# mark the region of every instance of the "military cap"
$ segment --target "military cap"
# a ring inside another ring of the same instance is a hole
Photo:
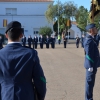
[[[88,24],[86,27],[86,31],[87,31],[92,28],[96,27],[94,23],[90,23],[92,24]]]
[[[13,21],[9,23],[6,28],[6,32],[4,33],[6,33],[10,30],[16,28],[18,28],[23,29],[21,27],[21,23],[17,21]]]

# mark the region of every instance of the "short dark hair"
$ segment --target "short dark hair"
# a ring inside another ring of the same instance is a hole
[[[22,28],[14,28],[10,29],[7,33],[9,38],[10,39],[13,41],[17,41],[15,40],[19,39],[20,35],[24,33],[23,32]]]

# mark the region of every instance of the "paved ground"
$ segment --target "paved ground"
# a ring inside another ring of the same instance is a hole
[[[42,50],[38,48],[37,50],[40,58],[40,62],[43,68],[47,81],[47,90],[46,99],[44,100],[84,100],[84,94],[85,76],[85,69],[83,65],[84,63],[84,53],[82,48],[80,47],[78,50],[75,46],[75,44],[68,44],[67,48],[65,50],[61,44],[60,46],[57,44],[55,49],[45,49],[47,48],[42,49]],[[96,82],[94,90],[94,100],[100,100],[100,69],[98,69],[97,77],[96,78]]]

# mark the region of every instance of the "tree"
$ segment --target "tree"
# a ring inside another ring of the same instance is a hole
[[[75,16],[75,17],[77,24],[78,28],[82,31],[85,31],[85,28],[88,22],[89,22],[88,19],[89,21],[88,16],[88,11],[85,7],[84,9],[84,6],[80,6]]]
[[[52,33],[52,29],[50,27],[46,26],[45,27],[41,27],[39,31],[39,35],[40,34],[44,36],[48,35],[49,37]]]
[[[98,14],[94,19],[94,23],[95,23],[98,30],[100,30],[100,14]]]
[[[49,5],[47,10],[45,14],[46,17],[48,21],[53,23],[54,20],[54,24],[55,23],[53,27],[55,27],[54,30],[57,34],[58,29],[58,25],[57,22],[58,24],[58,20],[59,18],[59,23],[60,29],[59,29],[61,33],[64,29],[65,30],[67,31],[68,28],[71,28],[69,27],[67,27],[66,22],[67,24],[67,20],[68,20],[73,16],[74,16],[77,11],[77,6],[73,3],[75,2],[65,2],[63,5],[60,1],[59,4],[59,14],[58,11],[58,4],[53,5],[53,3]]]
[[[91,23],[91,21],[89,17],[89,13],[87,9],[85,8],[83,7],[85,6],[80,6],[75,16],[76,21],[77,23],[77,27],[82,31],[86,31],[85,28],[87,25],[87,24]],[[98,27],[98,31],[100,28],[100,23],[99,25],[100,17],[99,18],[100,14],[98,14],[94,19],[94,24],[95,22],[97,29]]]

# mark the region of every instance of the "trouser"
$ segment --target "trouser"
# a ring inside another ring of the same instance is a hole
[[[89,72],[86,68],[86,77],[85,90],[85,100],[93,100],[93,90],[95,82],[95,80],[97,69],[93,69],[95,70],[93,72]]]
[[[29,48],[31,48],[31,43],[28,43]]]
[[[66,48],[66,41],[64,41],[64,48]]]
[[[37,41],[35,44],[35,49],[37,49]]]
[[[49,48],[49,43],[46,43],[46,48]]]
[[[23,42],[23,46],[26,46],[26,42]]]
[[[76,43],[76,47],[79,48],[79,43]]]
[[[52,42],[52,48],[55,48],[55,44],[56,43]]]
[[[84,47],[84,45],[82,41],[81,43],[81,47],[85,48]]]
[[[40,43],[40,48],[43,49],[43,43]]]

